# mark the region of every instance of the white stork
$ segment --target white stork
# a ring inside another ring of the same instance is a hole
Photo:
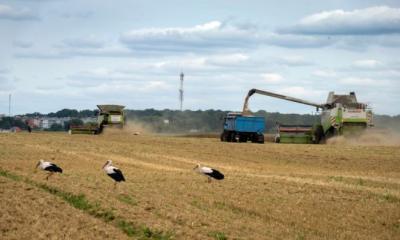
[[[41,167],[39,168],[45,171],[48,171],[49,173],[46,178],[46,180],[48,180],[50,176],[54,175],[53,174],[58,172],[61,173],[63,172],[63,170],[55,164],[47,161],[45,161],[41,159],[37,164],[35,169],[38,169],[36,168]]]
[[[215,169],[213,169],[209,167],[202,166],[199,164],[198,164],[192,169],[199,173],[204,175],[208,177],[208,182],[210,183],[212,178],[217,179],[215,180],[220,180],[224,179],[224,175],[219,171]]]
[[[104,170],[107,174],[109,176],[113,179],[115,180],[114,187],[115,187],[118,182],[125,181],[125,179],[120,169],[116,168],[117,167],[112,166],[112,161],[110,160],[108,160],[103,167]]]

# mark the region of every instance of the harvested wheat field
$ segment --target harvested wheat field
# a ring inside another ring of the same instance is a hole
[[[293,145],[237,143],[222,143],[215,139],[143,135],[136,136],[128,133],[111,133],[97,136],[48,133],[0,134],[0,229],[1,239],[215,239],[400,239],[400,146],[314,145]],[[208,183],[206,178],[191,171],[197,162],[216,168],[225,174],[225,180]],[[50,160],[64,169],[64,173],[54,175],[47,182],[43,171],[33,172],[38,159]],[[102,165],[109,159],[113,160],[114,165],[122,170],[127,181],[114,188],[112,179],[103,172]]]

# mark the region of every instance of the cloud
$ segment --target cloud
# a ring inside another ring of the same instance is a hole
[[[81,71],[77,73],[72,74],[67,77],[69,86],[78,87],[93,87],[101,84],[115,82],[134,81],[138,81],[137,75],[107,68],[95,68],[84,71]]]
[[[264,82],[269,83],[274,83],[272,84],[280,83],[282,82],[284,78],[279,74],[275,73],[265,73],[260,75],[262,76]]]
[[[309,99],[319,99],[323,97],[321,96],[325,96],[326,92],[324,91],[308,88],[307,89],[301,86],[291,86],[289,87],[284,87],[279,89],[276,93],[277,93],[293,97],[296,97],[301,98],[306,100]]]
[[[74,47],[72,43],[70,43],[70,46],[62,45],[57,45],[56,48],[50,49],[32,49],[21,51],[17,51],[14,55],[15,57],[20,58],[48,59],[62,59],[78,57],[132,57],[133,55],[132,51],[124,47],[117,45],[106,45],[102,47],[96,47],[94,42],[92,45],[89,42],[82,45],[78,45]]]
[[[337,73],[335,71],[327,69],[317,69],[319,70],[316,70],[311,74],[318,77],[328,78],[331,78],[337,76]]]
[[[309,36],[301,36],[294,34],[282,34],[269,32],[264,29],[255,27],[244,27],[237,23],[234,24],[229,22],[214,21],[186,28],[152,28],[132,30],[121,34],[119,41],[136,52],[160,53],[175,52],[188,52],[229,51],[234,51],[250,49],[254,49],[264,45],[271,45],[289,48],[310,48],[327,46],[333,44],[332,39]]]
[[[309,61],[308,61],[302,56],[282,56],[284,57],[280,57],[278,61],[279,61],[279,63],[284,65],[291,66],[305,66],[312,65],[313,63]]]
[[[351,11],[337,10],[329,11],[325,11],[308,16],[302,19],[296,24],[290,27],[280,29],[278,32],[285,33],[311,35],[371,35],[392,34],[396,34],[400,33],[400,8],[393,8],[385,6],[377,6],[362,9],[358,9]]]
[[[225,66],[228,65],[234,65],[241,64],[249,59],[249,56],[244,54],[238,53],[234,53],[236,54],[217,55],[206,58],[205,62],[206,64],[219,65]]]
[[[33,13],[30,9],[24,8],[16,9],[7,5],[0,4],[0,21],[1,19],[17,21],[28,20],[38,20],[39,18],[38,16]]]
[[[91,11],[81,11],[83,12],[66,13],[62,13],[59,15],[63,18],[68,19],[72,19],[76,18],[81,19],[86,19],[91,17],[95,14]]]
[[[357,68],[364,69],[375,69],[383,67],[385,65],[381,62],[373,59],[366,59],[364,60],[358,60],[353,62],[353,66]]]
[[[233,49],[250,47],[257,42],[257,38],[251,30],[237,28],[237,27],[218,21],[213,21],[192,27],[184,28],[154,28],[133,30],[123,33],[120,37],[121,42],[133,50],[138,51],[155,51],[159,52],[178,51],[192,51],[201,50],[203,51],[219,49]]]
[[[349,85],[363,87],[370,87],[385,86],[389,86],[390,84],[390,82],[386,80],[380,80],[368,78],[352,77],[347,77],[345,78],[339,79],[339,83],[346,85]]]
[[[62,42],[61,48],[65,47],[78,48],[92,48],[90,49],[103,48],[106,44],[106,42],[94,36],[88,36],[90,37],[76,38],[68,38],[63,40]]]
[[[33,42],[28,41],[24,40],[15,40],[13,43],[14,46],[18,48],[31,48],[33,46]]]

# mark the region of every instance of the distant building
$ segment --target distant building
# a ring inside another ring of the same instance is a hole
[[[83,118],[80,118],[80,121],[81,119],[83,123],[90,123],[97,122],[97,117],[87,117]]]
[[[67,117],[60,118],[54,117],[46,117],[39,119],[40,122],[39,127],[43,129],[48,129],[54,124],[60,124],[63,128],[64,126],[66,121],[70,121],[71,118]]]

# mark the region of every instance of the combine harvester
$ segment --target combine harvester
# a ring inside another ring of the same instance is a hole
[[[360,134],[361,132],[369,127],[373,126],[373,118],[372,111],[366,104],[358,102],[355,93],[351,92],[347,95],[337,95],[332,92],[329,93],[326,103],[320,104],[296,98],[256,89],[251,89],[245,99],[242,116],[252,116],[248,107],[249,98],[255,93],[263,95],[312,106],[317,108],[317,111],[322,110],[320,117],[320,123],[310,126],[304,126],[282,125],[278,124],[277,129],[277,133],[275,137],[275,142],[286,143],[320,143],[333,136],[343,135],[348,136],[354,136]]]
[[[92,124],[80,126],[71,126],[69,133],[72,134],[101,134],[105,127],[111,126],[116,127],[122,129],[125,123],[125,119],[123,110],[125,106],[117,105],[96,105],[99,109],[99,113],[97,117],[97,124]]]

